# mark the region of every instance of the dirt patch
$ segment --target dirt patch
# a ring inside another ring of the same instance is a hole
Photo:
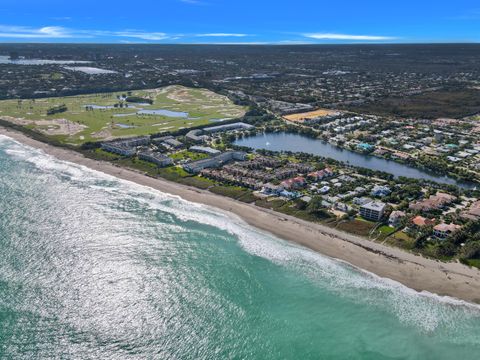
[[[92,134],[92,137],[97,139],[101,139],[108,140],[112,138],[112,134],[111,134],[110,130],[106,129],[104,129],[100,131]]]
[[[82,131],[87,128],[86,126],[66,119],[39,120],[29,120],[22,118],[17,118],[8,116],[4,116],[3,119],[17,125],[25,126],[28,125],[35,125],[36,129],[37,130],[47,135],[66,135],[71,136],[76,134]]]
[[[339,113],[338,112],[326,109],[317,109],[317,110],[309,112],[300,113],[292,114],[284,116],[284,119],[294,122],[302,122],[306,120],[334,115],[334,114]]]
[[[83,130],[87,128],[86,126],[75,122],[70,121],[66,119],[56,119],[52,120],[46,120],[34,121],[34,125],[38,126],[38,130],[48,135],[67,135],[71,136],[83,131]]]

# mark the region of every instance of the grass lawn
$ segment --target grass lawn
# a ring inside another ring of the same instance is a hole
[[[204,89],[188,88],[181,86],[171,86],[163,88],[147,90],[133,91],[128,95],[151,100],[153,104],[127,102],[120,99],[129,94],[124,92],[105,93],[40,99],[8,100],[0,101],[0,116],[13,123],[24,126],[37,131],[66,143],[78,145],[88,141],[97,141],[119,137],[143,135],[170,131],[213,123],[214,119],[230,119],[243,116],[246,111],[245,107],[237,106],[226,97]],[[48,115],[46,111],[65,104],[67,110],[59,113]],[[138,113],[144,110],[149,111],[156,110],[169,111],[166,113],[149,115]],[[120,103],[123,107],[113,107]],[[86,108],[87,105],[94,108]]]
[[[190,160],[195,161],[207,158],[210,156],[208,154],[192,152],[193,151],[184,150],[169,155],[172,159],[176,161],[185,160]]]
[[[387,236],[391,234],[395,231],[395,228],[393,228],[387,225],[382,225],[378,230],[382,235],[386,235]]]
[[[193,176],[187,172],[182,168],[180,167],[171,166],[169,167],[163,168],[159,168],[158,171],[158,175],[163,178],[167,180],[173,181],[177,181],[183,178],[189,177]]]

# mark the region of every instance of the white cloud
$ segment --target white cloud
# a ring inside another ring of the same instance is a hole
[[[167,34],[162,32],[151,32],[131,31],[121,31],[117,32],[112,32],[111,35],[114,36],[119,37],[136,38],[144,40],[155,41],[165,40],[170,38],[171,37]]]
[[[397,37],[384,36],[368,35],[352,35],[348,34],[328,33],[313,33],[309,34],[304,34],[305,37],[314,39],[319,40],[340,40],[363,41],[380,41],[393,40]]]
[[[0,25],[0,38],[9,38],[32,39],[42,39],[65,38],[72,38],[72,33],[67,29],[62,27],[56,26],[49,26],[38,28],[27,27],[21,26],[16,26]]]
[[[206,3],[202,2],[204,1],[194,0],[179,0],[180,2],[188,4],[199,5],[205,5]]]
[[[50,19],[57,21],[68,21],[72,20],[72,17],[65,16],[63,17],[51,17]]]
[[[203,34],[197,34],[194,36],[199,37],[244,37],[249,36],[248,34],[236,33],[207,33]]]

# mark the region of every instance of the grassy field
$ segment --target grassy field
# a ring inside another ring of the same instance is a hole
[[[214,126],[215,120],[236,118],[244,115],[245,108],[233,104],[228,98],[205,89],[196,89],[179,86],[170,86],[165,88],[127,92],[106,93],[31,100],[10,100],[0,101],[0,117],[13,123],[27,127],[66,143],[78,145],[88,141],[107,140],[120,137],[153,134],[212,123]],[[127,95],[151,100],[153,104],[127,102],[123,100]],[[47,110],[63,105],[67,106],[67,111],[47,116]],[[139,114],[140,111],[165,110],[169,112],[161,114]]]

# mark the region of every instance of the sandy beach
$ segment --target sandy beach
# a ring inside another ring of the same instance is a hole
[[[468,267],[458,262],[446,263],[425,258],[399,249],[386,246],[318,224],[312,223],[252,205],[243,203],[205,191],[160,179],[154,179],[135,171],[115,166],[109,163],[89,159],[77,152],[62,148],[55,147],[28,137],[24,134],[10,129],[0,127],[0,133],[32,147],[38,148],[59,159],[76,163],[95,170],[181,197],[186,200],[211,206],[235,214],[254,227],[271,233],[283,239],[302,245],[320,253],[346,262],[382,277],[390,278],[418,291],[424,291],[449,296],[470,302],[480,303],[480,270]]]

